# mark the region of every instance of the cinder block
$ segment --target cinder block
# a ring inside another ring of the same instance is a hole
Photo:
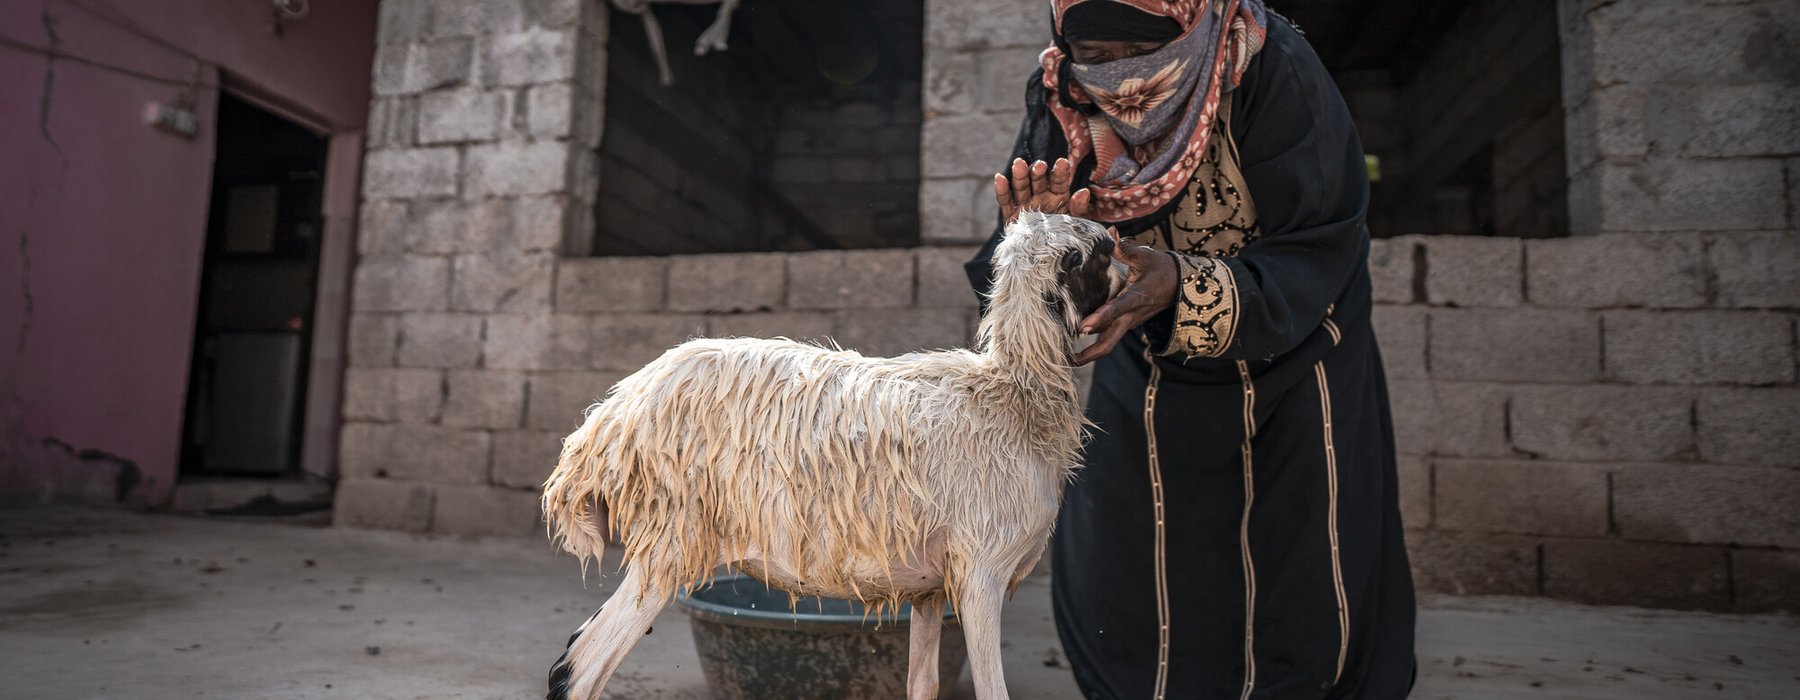
[[[501,91],[487,91],[476,88],[465,88],[427,92],[420,97],[418,136],[421,143],[436,144],[488,141],[497,137],[504,130],[509,94]]]
[[[975,53],[943,50],[927,50],[925,54],[923,99],[925,110],[930,113],[941,114],[962,114],[975,111],[975,90],[979,82]],[[1024,94],[1020,90],[1015,96]]]
[[[450,199],[438,199],[417,202],[414,207],[415,223],[407,229],[405,247],[411,252],[429,254],[458,254],[481,253],[494,249],[497,242],[508,240],[507,234],[510,223],[510,201],[501,197],[468,203]]]
[[[1782,161],[1775,159],[1734,158],[1730,159],[1656,159],[1634,162],[1601,161],[1592,168],[1600,190],[1600,230],[1608,232],[1700,231],[1709,230],[1746,231],[1786,229],[1787,207]]]
[[[467,535],[541,535],[543,531],[538,496],[533,491],[518,490],[488,485],[445,485],[437,487],[432,528],[434,532]]]
[[[1707,251],[1717,291],[1717,305],[1734,308],[1800,308],[1800,238],[1791,233],[1761,233],[1718,234],[1709,237]],[[1800,166],[1790,166],[1790,177],[1800,184]],[[1795,197],[1796,205],[1800,205],[1800,197]]]
[[[450,38],[410,44],[402,87],[403,92],[417,93],[465,84],[470,81],[474,58],[474,41],[468,38]]]
[[[978,253],[979,248],[972,246],[933,246],[916,249],[917,306],[928,308],[955,308],[968,309],[977,307],[977,298],[970,285],[964,264]]]
[[[340,467],[344,477],[409,480],[439,483],[483,483],[487,482],[490,439],[488,432],[426,425],[346,423],[340,432]]]
[[[479,362],[482,345],[482,316],[467,314],[419,313],[404,315],[401,320],[401,338],[397,364],[404,367],[457,368],[474,367]]]
[[[531,374],[527,419],[527,427],[537,430],[548,431],[566,435],[580,426],[587,408],[603,399],[611,389],[626,374],[619,372],[540,372]]]
[[[1696,412],[1699,425],[1699,455],[1705,462],[1730,464],[1756,464],[1778,466],[1800,466],[1800,418],[1800,388],[1755,388],[1751,389],[1712,389],[1701,393]]]
[[[1659,115],[1680,115],[1675,119],[1652,120],[1659,146],[1665,146],[1682,156],[1698,158],[1755,157],[1800,153],[1800,85],[1785,81],[1729,84],[1698,84],[1683,90],[1662,89],[1653,92],[1654,107]]]
[[[680,256],[669,259],[668,306],[673,311],[748,311],[780,308],[785,287],[786,254],[771,253],[767,254],[731,254]]]
[[[1437,528],[1460,531],[1598,537],[1608,533],[1608,468],[1601,465],[1512,461],[1440,459],[1435,462],[1434,492]]]
[[[827,312],[776,312],[741,314],[715,315],[707,317],[706,335],[710,337],[741,337],[764,338],[784,337],[799,340],[822,341],[832,336],[833,317]]]
[[[1526,596],[1539,594],[1537,579],[1539,552],[1537,539],[1520,536],[1408,530],[1407,545],[1416,587],[1421,591],[1463,595],[1505,595]]]
[[[1600,375],[1600,324],[1596,313],[1580,310],[1520,308],[1516,309],[1431,309],[1429,317],[1429,352],[1430,374],[1436,378],[1542,382],[1589,382]]]
[[[1050,31],[1048,11],[1037,3],[1005,2],[932,2],[926,4],[925,37],[927,52],[962,49],[980,49],[1010,46],[1037,46],[1046,43]]]
[[[1428,302],[1432,304],[1468,307],[1511,307],[1522,303],[1522,241],[1509,237],[1431,236],[1420,239],[1426,258],[1425,288]]]
[[[1419,306],[1376,305],[1372,313],[1372,321],[1387,376],[1391,378],[1422,379],[1427,377],[1426,352],[1426,324],[1427,308]]]
[[[1039,57],[1044,48],[1044,41],[1038,41],[1007,47],[987,49],[977,52],[975,66],[979,76],[979,84],[975,91],[976,109],[982,112],[1003,114],[1017,123],[1021,121],[1025,111],[1024,94],[1033,71],[1040,65]]]
[[[379,43],[373,56],[372,91],[376,96],[391,96],[407,92],[407,66],[414,43],[410,42]]]
[[[1687,464],[1643,464],[1618,468],[1613,478],[1614,518],[1620,535],[1631,539],[1686,543],[1727,544],[1792,548],[1800,546],[1800,512],[1794,505],[1800,502],[1800,473],[1790,469]]]
[[[467,147],[463,177],[467,196],[534,195],[558,193],[568,188],[570,147],[566,142],[548,140],[528,142],[508,141]]]
[[[1699,236],[1683,234],[1617,234],[1526,241],[1527,296],[1535,305],[1589,308],[1632,307],[1688,308],[1707,305],[1705,257]]]
[[[589,257],[585,258],[566,258],[558,261],[555,308],[564,312],[595,312],[610,313],[657,310],[663,308],[669,258],[641,257]]]
[[[1428,458],[1410,455],[1398,455],[1397,462],[1398,491],[1402,522],[1407,528],[1423,528],[1432,526],[1433,493],[1432,486],[1432,463]]]
[[[503,311],[520,312],[544,310],[550,308],[550,296],[555,259],[552,253],[497,250],[486,254],[459,255],[454,258],[451,293],[451,309],[461,311]]]
[[[992,198],[991,173],[987,176],[928,179],[919,182],[921,241],[935,245],[955,245],[985,242],[993,233],[997,220],[997,206]],[[1002,164],[997,161],[994,168]]]
[[[361,420],[385,422],[434,423],[438,421],[444,398],[444,377],[440,370],[428,369],[377,368],[351,368],[344,370],[343,417],[347,420]]]
[[[1371,245],[1368,262],[1373,288],[1374,299],[1377,303],[1398,304],[1409,304],[1419,301],[1416,272],[1423,262],[1418,242],[1422,237],[1409,235],[1371,240]]]
[[[1540,386],[1514,386],[1510,414],[1513,447],[1542,459],[1592,461],[1678,460],[1693,455],[1695,435],[1691,420],[1694,396],[1690,390],[1600,385],[1576,386]]]
[[[913,300],[914,269],[912,251],[903,249],[853,251],[822,251],[794,254],[787,257],[787,307],[794,309],[863,309],[910,306]]]
[[[1800,552],[1760,550],[1730,550],[1732,579],[1737,611],[1746,612],[1800,612],[1800,586],[1794,582],[1800,581]]]
[[[843,348],[856,350],[870,356],[893,356],[913,351],[965,347],[970,344],[969,321],[973,312],[954,309],[852,309],[838,312],[836,323],[836,340]]]
[[[527,22],[540,27],[559,28],[577,24],[581,17],[581,8],[584,4],[583,0],[535,0],[524,4]],[[597,9],[593,14],[603,15],[608,14]],[[606,36],[605,32],[599,32],[595,36]]]
[[[1548,540],[1543,546],[1544,596],[1590,604],[1625,605],[1658,608],[1724,610],[1730,607],[1726,554],[1723,548],[1633,542],[1611,539]]]
[[[375,368],[392,366],[396,359],[399,337],[399,317],[391,314],[353,313],[349,322],[347,349],[349,367]]]
[[[992,114],[943,115],[927,120],[923,127],[921,147],[923,171],[927,178],[970,177],[990,178],[1006,163],[1017,135],[1019,121],[1016,115]]]
[[[523,420],[525,396],[525,375],[516,371],[492,370],[453,370],[448,373],[446,385],[447,393],[443,414],[443,424],[447,426],[502,429],[519,427]]]
[[[494,36],[484,57],[483,72],[484,85],[516,86],[569,81],[575,74],[575,32],[571,29],[536,29]]]
[[[356,235],[358,252],[364,255],[396,254],[406,251],[408,235],[413,227],[412,204],[411,200],[390,200],[372,199],[363,201]]]
[[[514,2],[484,2],[467,0],[455,2],[432,2],[431,20],[429,24],[431,35],[437,37],[478,36],[514,30],[521,26],[523,17],[522,6],[526,3]]]
[[[376,479],[345,479],[339,483],[333,503],[333,524],[338,527],[424,532],[430,529],[436,485]]]
[[[1510,445],[1507,411],[1511,398],[1511,389],[1508,385],[1478,382],[1435,381],[1429,383],[1435,400],[1431,405],[1435,412],[1431,419],[1434,429],[1432,443],[1435,454],[1465,457],[1511,457],[1517,454]]]
[[[525,127],[530,135],[541,138],[563,138],[571,135],[575,114],[572,85],[566,82],[532,86],[526,94]]]
[[[495,433],[493,462],[491,478],[493,483],[511,488],[540,489],[558,461],[565,433],[540,431],[507,431]]]
[[[359,312],[418,311],[444,310],[448,304],[449,264],[446,259],[409,255],[363,256],[358,262],[354,276],[354,308]]]
[[[588,363],[590,327],[590,317],[573,314],[542,314],[522,315],[506,314],[487,317],[482,366],[497,369],[570,370],[585,369]]]
[[[590,365],[593,369],[635,371],[676,345],[704,334],[705,324],[704,317],[697,315],[616,314],[596,316],[593,321],[590,351]]]
[[[568,246],[575,231],[569,224],[574,220],[584,221],[591,225],[591,210],[584,207],[575,207],[573,212],[565,195],[557,195],[512,198],[510,230],[512,234],[511,243],[520,250],[558,252],[568,256],[586,256],[586,244],[579,250]],[[576,212],[586,212],[590,216],[579,216]]]
[[[456,194],[459,161],[457,149],[446,147],[404,148],[370,151],[364,161],[363,194],[370,199],[451,196]]]
[[[1700,384],[1711,383],[1773,384],[1795,381],[1795,354],[1792,321],[1788,315],[1763,312],[1702,311],[1615,311],[1604,314],[1606,377],[1632,383]]]
[[[377,37],[379,42],[384,44],[412,41],[426,37],[431,3],[426,0],[385,0],[379,4]]]

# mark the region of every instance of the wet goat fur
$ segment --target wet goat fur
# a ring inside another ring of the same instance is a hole
[[[1119,268],[1111,259],[1113,242],[1098,224],[1067,216],[1026,212],[1009,226],[996,252],[993,284],[974,347],[881,358],[784,339],[700,339],[681,344],[617,384],[565,441],[559,464],[545,484],[542,506],[553,539],[583,562],[599,558],[611,533],[621,538],[625,575],[612,599],[580,628],[551,672],[551,698],[595,699],[625,654],[679,589],[707,583],[717,566],[731,565],[793,595],[854,598],[880,609],[904,601],[929,611],[952,601],[960,611],[981,700],[1006,697],[999,667],[999,601],[1030,570],[1050,533],[1063,486],[1078,464],[1084,426],[1071,365],[1079,323],[1119,286]],[[936,655],[936,625],[916,625],[911,691],[919,698],[936,679],[920,665],[920,654]]]

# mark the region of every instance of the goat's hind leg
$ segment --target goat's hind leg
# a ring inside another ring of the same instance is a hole
[[[627,572],[615,594],[574,635],[563,655],[551,669],[548,700],[596,700],[627,654],[648,631],[655,618],[670,600],[673,591],[652,585],[635,568]]]
[[[909,624],[909,665],[907,685],[907,700],[936,700],[940,697],[939,658],[944,600],[940,598],[934,598],[928,601],[914,603]]]

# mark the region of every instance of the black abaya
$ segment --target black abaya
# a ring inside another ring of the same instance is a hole
[[[1315,54],[1291,25],[1272,17],[1267,43],[1233,93],[1228,130],[1256,220],[1241,244],[1184,258],[1183,272],[1225,266],[1183,281],[1225,285],[1222,304],[1231,319],[1221,334],[1202,328],[1215,342],[1174,342],[1184,329],[1213,322],[1181,304],[1131,334],[1097,364],[1087,413],[1099,426],[1086,450],[1085,465],[1066,492],[1053,545],[1053,598],[1059,633],[1080,685],[1089,698],[1400,698],[1408,694],[1414,674],[1414,599],[1397,504],[1394,446],[1382,365],[1370,321],[1371,299],[1365,214],[1368,186],[1361,148],[1344,102]],[[1015,157],[1051,161],[1068,151],[1034,75]],[[1118,228],[1128,238],[1184,253],[1168,232],[1171,208]],[[985,288],[993,242],[968,266],[972,283]],[[1077,167],[1077,187],[1087,179],[1092,159]]]

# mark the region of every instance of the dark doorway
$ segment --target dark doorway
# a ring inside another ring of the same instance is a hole
[[[222,94],[218,111],[213,178],[183,442],[182,475],[290,477],[298,473],[302,419],[321,243],[323,180],[328,141],[323,136],[229,94]]]

